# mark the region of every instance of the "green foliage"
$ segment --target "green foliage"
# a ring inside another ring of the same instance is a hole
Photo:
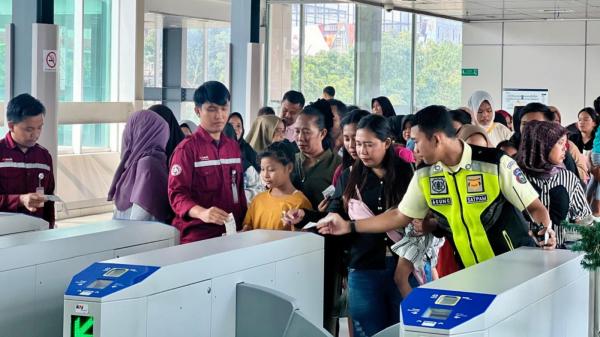
[[[333,85],[336,89],[336,98],[346,102],[354,102],[354,49],[349,49],[342,51],[333,50],[320,52],[313,56],[305,55],[304,60],[303,85],[303,93],[307,101],[313,101],[321,97],[323,88],[328,85]]]
[[[417,44],[416,58],[416,106],[421,107],[433,104],[441,104],[453,108],[460,106],[461,94],[461,68],[462,46],[448,42],[429,41]],[[328,85],[333,85],[336,89],[336,97],[346,102],[354,102],[354,48],[344,50],[336,50],[324,51],[312,56],[304,55],[303,86],[302,90],[307,100],[311,101],[321,96],[322,88]],[[381,41],[380,94],[388,96],[395,106],[409,106],[411,98],[411,34],[407,32],[383,32]],[[292,56],[292,83],[296,83],[299,76],[299,56]]]
[[[380,95],[387,96],[395,106],[410,106],[411,96],[411,34],[405,31],[400,33],[386,32],[382,33],[380,77]]]
[[[461,69],[462,47],[448,42],[437,43],[429,41],[425,43],[419,43],[416,52],[416,106],[420,108],[428,105],[437,104],[445,105],[451,108],[455,108],[461,105]]]
[[[567,223],[562,223],[568,228],[576,231],[581,235],[582,239],[575,244],[571,249],[577,252],[584,252],[585,254],[581,263],[584,268],[591,271],[596,270],[600,267],[600,222],[595,222],[591,225],[587,226]]]

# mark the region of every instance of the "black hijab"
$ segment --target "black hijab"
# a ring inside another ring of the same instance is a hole
[[[151,106],[148,110],[153,111],[162,117],[168,123],[169,127],[169,139],[167,143],[166,149],[166,153],[168,160],[169,160],[176,146],[186,137],[181,130],[179,123],[175,117],[171,109],[166,106],[161,104]]]
[[[244,140],[244,135],[245,131],[243,118],[241,114],[237,112],[234,112],[229,115],[224,131],[225,134],[238,142],[242,156],[242,163],[245,172],[251,165],[260,173],[260,167],[257,161],[257,154],[255,150]],[[238,140],[234,129],[228,121],[233,117],[238,117],[242,124],[242,134]]]

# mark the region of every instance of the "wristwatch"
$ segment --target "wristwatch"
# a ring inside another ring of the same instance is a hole
[[[350,220],[349,222],[350,228],[350,232],[352,233],[356,233],[356,224],[355,220]]]

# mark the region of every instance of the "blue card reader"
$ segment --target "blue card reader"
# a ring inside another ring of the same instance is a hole
[[[99,263],[95,263],[74,276],[65,293],[65,295],[101,298],[141,282],[153,273],[159,269],[159,267],[151,266],[129,265]]]

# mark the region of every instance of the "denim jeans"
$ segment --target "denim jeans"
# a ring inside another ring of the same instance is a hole
[[[353,323],[354,337],[369,337],[386,328],[399,322],[401,295],[394,281],[394,273],[396,266],[396,259],[393,257],[386,257],[386,269],[373,270],[359,269],[349,269],[348,281],[348,299],[349,313]],[[411,274],[410,281],[413,288],[418,286],[416,279]]]

